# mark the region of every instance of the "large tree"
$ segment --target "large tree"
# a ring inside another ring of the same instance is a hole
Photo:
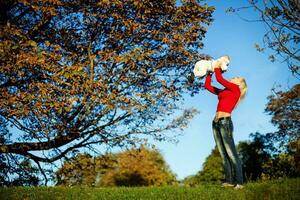
[[[256,44],[257,51],[269,53],[269,59],[273,61],[277,60],[286,62],[290,70],[295,77],[300,78],[300,51],[299,47],[300,39],[300,5],[299,0],[265,0],[261,1],[255,0],[248,0],[248,5],[243,7],[235,8],[231,8],[227,9],[228,12],[233,12],[237,14],[244,20],[251,22],[261,22],[266,26],[266,31],[263,37],[263,46]],[[258,16],[257,18],[242,17],[242,12],[250,9],[254,9]],[[270,52],[266,50],[273,50]]]
[[[178,108],[176,101],[182,99],[182,93],[194,94],[201,84],[190,77],[193,64],[197,60],[206,56],[198,53],[203,46],[202,40],[212,19],[213,7],[203,6],[196,0],[183,1],[179,7],[175,0],[153,1],[149,0],[107,1],[85,0],[10,0],[0,2],[5,11],[1,13],[0,20],[1,26],[0,53],[0,126],[1,136],[0,153],[23,156],[33,160],[40,166],[38,162],[52,162],[65,157],[71,152],[81,147],[90,147],[94,145],[122,146],[126,144],[133,144],[145,137],[151,136],[158,140],[170,139],[162,131],[183,129],[196,112],[194,109],[184,111],[182,116],[173,120],[167,117],[174,113]]]

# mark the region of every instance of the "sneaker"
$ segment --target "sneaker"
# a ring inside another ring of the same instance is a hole
[[[245,187],[242,185],[238,184],[233,188],[237,190],[239,189],[243,189]]]
[[[234,187],[234,185],[229,183],[224,183],[223,182],[222,187]]]

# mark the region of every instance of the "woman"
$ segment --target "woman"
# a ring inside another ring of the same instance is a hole
[[[211,79],[212,73],[208,74],[205,81],[205,88],[212,93],[218,96],[218,100],[219,100],[215,117],[212,123],[214,138],[223,161],[226,182],[222,184],[224,187],[229,186],[235,186],[236,190],[242,188],[243,180],[242,165],[237,153],[233,138],[233,126],[231,118],[231,113],[237,105],[245,96],[247,89],[246,81],[242,78],[238,77],[233,78],[228,81],[222,77],[222,73],[220,67],[222,63],[218,63],[218,66],[214,70],[217,81],[225,87],[224,89],[220,89],[212,86],[211,83]]]

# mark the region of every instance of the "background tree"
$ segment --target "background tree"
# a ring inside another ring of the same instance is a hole
[[[262,179],[268,179],[287,178],[291,178],[300,177],[300,148],[300,144],[299,139],[298,141],[294,141],[289,144],[287,150],[287,151],[280,153],[275,154],[265,162],[263,164],[263,170]]]
[[[5,121],[1,125],[1,129],[9,130],[9,134],[1,135],[0,153],[19,155],[32,159],[38,166],[40,162],[52,162],[70,155],[75,150],[82,147],[92,148],[96,145],[115,146],[133,145],[142,139],[150,136],[159,141],[171,139],[163,131],[173,131],[185,128],[187,123],[196,113],[195,109],[186,110],[181,117],[173,120],[169,118],[178,108],[175,102],[181,99],[183,93],[193,94],[199,90],[200,83],[189,78],[195,61],[206,56],[198,53],[203,46],[202,40],[211,21],[214,8],[206,5],[202,6],[196,0],[182,1],[182,6],[176,6],[176,0],[159,1],[141,0],[118,1],[44,0],[11,0],[1,2],[1,7],[6,9],[1,14],[0,64],[0,117]],[[14,129],[6,129],[10,125]],[[11,133],[17,136],[12,138]]]
[[[293,141],[289,143],[285,151],[277,151],[277,145],[270,139],[268,134],[263,135],[259,133],[250,134],[251,140],[247,141],[239,142],[238,148],[239,154],[243,162],[243,168],[245,176],[245,180],[248,181],[275,179],[286,177],[292,178],[300,176],[300,164],[299,160],[300,156],[299,150],[300,148],[299,141]]]
[[[21,165],[18,165],[18,171],[20,166],[21,171],[18,173],[18,177],[17,177],[13,180],[11,185],[16,186],[37,186],[39,183],[38,172],[38,168],[33,166],[29,159],[26,159],[19,164]]]
[[[69,160],[64,162],[63,167],[59,169],[56,173],[57,177],[57,185],[73,186],[76,185],[88,186],[92,186],[95,184],[96,176],[95,163],[93,157],[87,154],[79,154],[76,156]]]
[[[117,154],[117,166],[113,169],[109,170],[101,177],[100,184],[102,186],[156,186],[176,184],[176,178],[165,161],[163,157],[158,150],[152,149],[148,149],[142,146],[138,149],[133,149]]]
[[[293,74],[298,78],[300,78],[300,53],[299,49],[300,35],[300,6],[298,0],[272,0],[264,1],[252,0],[248,0],[249,6],[242,7],[238,8],[232,8],[227,9],[227,12],[233,12],[237,14],[244,20],[251,22],[263,22],[266,26],[267,30],[263,37],[263,46],[257,44],[255,45],[258,51],[263,52],[267,49],[271,49],[273,53],[269,54],[269,58],[273,63],[276,59],[278,60],[285,61],[287,65]],[[254,9],[259,14],[258,19],[245,19],[238,14],[247,9]]]
[[[73,186],[77,185],[84,186],[95,186],[99,184],[100,177],[104,174],[107,170],[116,166],[116,160],[115,155],[111,154],[106,154],[101,156],[93,157],[88,154],[79,154],[69,160],[66,160],[60,169],[56,173],[56,185]]]
[[[0,186],[9,186],[13,185],[17,186],[26,185],[26,186],[39,184],[40,180],[38,177],[38,169],[34,166],[33,165],[31,161],[26,158],[19,156],[12,156],[9,154],[0,154]],[[9,142],[10,141],[5,139],[11,136],[4,118],[0,116],[0,144],[5,142]]]
[[[288,154],[294,157],[293,158],[294,163],[293,167],[295,170],[293,171],[295,171],[293,175],[295,177],[300,177],[300,140],[295,140],[297,141],[293,141],[289,143]]]
[[[212,151],[210,155],[208,156],[203,164],[202,169],[196,175],[188,177],[188,178],[184,180],[184,184],[186,185],[193,186],[200,184],[209,182],[212,183],[220,183],[225,180],[224,174],[224,170],[221,156],[216,146]]]
[[[36,186],[40,184],[40,179],[38,175],[39,170],[37,167],[33,166],[29,159],[24,159],[20,158],[16,160],[12,160],[15,162],[5,162],[9,159],[7,155],[1,154],[0,157],[0,186]]]
[[[254,133],[256,134],[250,134],[250,136],[251,140],[247,141],[243,141],[239,142],[238,147],[238,152],[241,159],[242,160],[244,177],[245,177],[245,181],[255,181],[261,179],[263,175],[264,171],[264,167],[265,163],[270,161],[271,159],[271,149],[273,149],[272,145],[268,143],[268,139],[266,136],[259,133]]]
[[[71,186],[69,185],[94,186],[147,186],[154,185],[158,186],[176,183],[176,176],[173,174],[161,155],[158,150],[146,148],[142,146],[137,149],[133,149],[113,154],[108,154],[103,156],[99,156],[94,158],[89,155],[79,155],[75,158],[69,161],[65,161],[64,165],[56,172],[58,180],[57,184]]]
[[[202,169],[197,175],[200,182],[212,182],[219,183],[223,181],[224,179],[224,171],[223,166],[222,159],[218,150],[216,146],[212,151],[210,155],[208,156],[203,164],[203,168]]]
[[[293,141],[298,141],[300,138],[300,121],[299,123],[300,115],[300,84],[297,84],[287,91],[279,91],[273,88],[273,94],[268,97],[268,102],[265,109],[266,113],[272,116],[271,122],[279,129],[273,133],[269,133],[269,137],[275,142],[281,142],[280,147],[287,147],[288,144]]]

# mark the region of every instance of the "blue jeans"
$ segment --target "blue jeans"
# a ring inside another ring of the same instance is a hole
[[[243,184],[243,178],[242,165],[237,153],[233,138],[233,126],[232,121],[230,117],[226,117],[224,118],[220,118],[217,122],[213,121],[212,123],[214,138],[219,151],[223,161],[224,171],[225,175],[225,179],[227,183],[236,184]]]

